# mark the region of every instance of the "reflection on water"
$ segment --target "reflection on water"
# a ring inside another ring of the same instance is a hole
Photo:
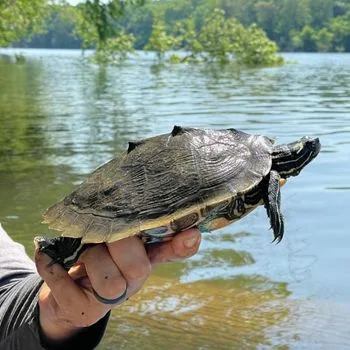
[[[288,302],[289,314],[282,320],[280,324],[271,327],[268,332],[274,349],[300,349],[304,350],[311,349],[329,349],[344,350],[349,349],[350,337],[348,323],[350,308],[348,304],[331,301],[320,300],[316,298],[306,300]]]
[[[286,236],[279,245],[271,244],[272,236],[264,208],[260,208],[233,226],[203,236],[200,252],[188,261],[167,265],[158,269],[144,291],[113,313],[112,322],[101,348],[148,349],[180,348],[195,349],[270,349],[318,349],[319,345],[327,344],[326,348],[350,348],[350,340],[344,327],[349,321],[350,295],[348,212],[350,196],[350,55],[287,55],[287,59],[299,62],[276,68],[260,69],[244,69],[198,65],[153,66],[148,55],[141,54],[123,66],[102,68],[86,63],[78,52],[27,50],[27,62],[18,66],[8,59],[0,61],[0,221],[13,237],[26,245],[28,252],[32,255],[32,239],[36,234],[48,234],[47,228],[40,224],[40,215],[44,209],[71,191],[90,171],[116,155],[128,142],[170,131],[174,125],[223,128],[232,127],[277,138],[278,142],[290,142],[304,135],[320,136],[323,148],[319,157],[296,178],[290,179],[282,191],[282,209],[286,223]],[[341,322],[331,320],[340,315]]]
[[[45,155],[45,150],[46,136],[43,130],[45,124],[46,118],[45,110],[38,105],[38,97],[41,87],[41,66],[36,62],[25,65],[19,65],[8,63],[0,64],[0,74],[1,78],[0,91],[0,115],[1,119],[0,136],[0,170],[8,171],[12,169],[16,171],[27,168],[35,167]]]
[[[144,290],[122,307],[113,312],[111,324],[107,334],[107,338],[101,349],[155,349],[251,349],[258,345],[271,345],[270,341],[265,334],[266,329],[272,326],[277,325],[288,315],[289,311],[283,301],[289,294],[286,284],[269,281],[260,276],[240,276],[227,281],[202,281],[184,284],[164,278],[155,277],[150,280]]]

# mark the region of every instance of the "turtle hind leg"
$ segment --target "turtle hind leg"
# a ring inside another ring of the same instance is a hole
[[[281,199],[280,184],[280,174],[276,171],[272,170],[269,175],[267,187],[267,190],[264,196],[264,205],[266,209],[274,235],[274,239],[278,244],[282,240],[284,232],[284,220],[280,208]]]
[[[79,256],[82,252],[87,246],[81,243],[81,238],[59,237],[53,238],[35,237],[35,239],[38,243],[39,247],[39,251],[48,255],[52,260],[51,264],[59,263],[61,265],[67,270],[77,261]]]

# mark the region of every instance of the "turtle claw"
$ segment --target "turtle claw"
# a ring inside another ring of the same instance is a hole
[[[276,236],[272,241],[271,243],[274,243],[279,244],[281,241],[283,237],[284,236],[279,235],[281,236]]]
[[[274,223],[271,228],[273,229],[274,237],[272,243],[276,243],[276,244],[280,243],[283,238],[284,232],[284,220],[282,215],[276,215],[276,213],[271,213],[270,221],[275,220]]]

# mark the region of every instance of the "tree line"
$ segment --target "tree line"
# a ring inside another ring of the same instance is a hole
[[[203,42],[205,27],[211,14],[220,12],[224,18],[222,24],[232,26],[233,21],[255,34],[253,28],[263,30],[270,41],[276,42],[281,51],[322,51],[350,52],[350,0],[185,0],[145,0],[110,0],[106,2],[98,0],[88,0],[77,6],[72,6],[61,1],[57,4],[43,0],[1,0],[0,5],[0,46],[12,45],[22,47],[51,48],[99,48],[102,53],[118,50],[124,53],[133,49],[158,48],[161,55],[164,45],[169,50],[175,45],[191,49],[196,55],[200,51],[212,52],[215,45],[218,50],[218,45],[227,46],[234,54],[232,37],[234,30],[231,30],[231,39],[224,39],[218,44],[217,40],[209,41],[209,46]],[[242,39],[240,44],[245,47],[249,43]],[[219,29],[211,22],[214,31]],[[236,33],[244,33],[236,28]],[[211,39],[209,33],[206,39]],[[110,40],[118,37],[118,40]]]
[[[165,24],[167,33],[172,34],[176,31],[175,24],[180,21],[192,19],[198,31],[201,27],[207,14],[211,12],[216,8],[224,10],[226,18],[234,18],[245,26],[249,26],[254,23],[265,31],[269,39],[274,40],[282,51],[324,51],[350,52],[350,0],[215,0],[179,0],[175,1],[165,0],[152,1],[148,0],[142,7],[132,7],[126,8],[124,16],[114,19],[109,18],[116,32],[121,30],[135,37],[134,48],[143,49],[148,43],[152,33],[152,27],[155,21],[161,18]],[[89,42],[76,33],[76,20],[72,13],[78,9],[68,5],[61,6],[53,5],[48,8],[43,24],[38,20],[41,16],[40,5],[45,0],[17,0],[17,2],[30,2],[32,10],[30,30],[46,28],[42,34],[35,35],[29,40],[22,40],[16,45],[30,47],[65,48],[79,48]],[[8,32],[9,22],[13,23],[13,19],[26,18],[13,11],[8,11],[11,12],[7,21],[0,15],[0,46],[2,36]],[[10,0],[4,0],[0,3],[0,14],[4,12],[1,7],[6,8],[6,2],[10,3]],[[89,1],[91,13],[97,8],[93,6],[97,1]],[[6,38],[11,40],[11,34]],[[100,35],[104,35],[102,28]],[[99,16],[104,15],[98,12]]]

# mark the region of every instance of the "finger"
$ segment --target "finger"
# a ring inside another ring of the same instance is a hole
[[[192,229],[190,230],[178,233],[171,241],[166,242],[156,245],[151,245],[147,248],[149,258],[153,266],[154,266],[160,263],[175,261],[187,258],[192,256],[198,251],[201,239],[201,233],[196,229]]]
[[[138,291],[144,282],[151,274],[151,266],[143,243],[137,236],[126,238],[116,242],[107,244],[108,249],[113,260],[115,262],[126,281],[128,286],[129,294],[133,294]]]
[[[123,294],[127,286],[126,282],[115,262],[113,260],[105,244],[97,244],[85,250],[79,260],[80,262],[84,263],[87,274],[94,290],[102,297],[108,299],[114,299]]]
[[[84,313],[88,301],[87,296],[71,278],[66,270],[60,264],[52,264],[52,259],[45,254],[40,252],[38,246],[37,242],[35,242],[35,261],[38,272],[48,286],[58,306],[67,316],[73,313],[78,314]]]
[[[74,266],[69,269],[68,273],[71,278],[75,281],[80,280],[85,277],[87,277],[87,274],[85,266],[83,263],[77,262]]]
[[[69,269],[68,273],[71,278],[77,285],[85,290],[85,292],[88,291],[90,292],[92,289],[92,285],[90,280],[87,274],[86,268],[84,264],[85,263],[76,263],[74,266]]]

